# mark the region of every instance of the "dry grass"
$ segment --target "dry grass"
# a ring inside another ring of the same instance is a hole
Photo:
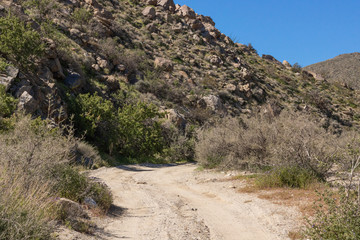
[[[277,204],[289,206],[293,206],[297,207],[304,217],[312,216],[315,212],[313,208],[313,205],[316,200],[318,200],[319,196],[317,192],[322,192],[329,188],[325,183],[313,183],[305,189],[291,188],[262,188],[255,184],[256,179],[255,179],[257,175],[250,175],[240,176],[242,175],[232,178],[235,180],[242,180],[246,185],[238,190],[238,192],[243,193],[247,193],[256,194],[259,198],[267,200]]]
[[[319,200],[319,195],[316,191],[323,192],[328,188],[325,184],[321,183],[315,183],[310,186],[306,189],[280,188],[266,188],[268,189],[259,188],[255,183],[255,179],[256,175],[242,175],[232,178],[235,180],[240,180],[245,182],[245,186],[237,190],[239,193],[243,193],[252,194],[256,195],[258,198],[266,200],[276,204],[291,207],[297,207],[299,211],[302,215],[304,220],[303,224],[305,224],[305,218],[313,216],[317,212],[314,208],[314,203]],[[302,239],[302,229],[294,229],[288,233],[289,238],[293,240]]]

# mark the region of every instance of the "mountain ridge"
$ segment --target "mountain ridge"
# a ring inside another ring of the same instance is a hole
[[[352,52],[354,53],[341,54],[333,58],[317,63],[304,67],[304,69],[320,74],[324,78],[325,78],[331,82],[337,83],[341,83],[351,88],[360,89],[360,52]]]

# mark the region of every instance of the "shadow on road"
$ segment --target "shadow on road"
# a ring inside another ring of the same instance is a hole
[[[191,164],[196,164],[194,163],[190,163],[172,164],[157,164],[143,163],[145,164],[129,165],[120,165],[115,168],[118,168],[127,171],[141,172],[148,171],[154,171],[150,169],[144,169],[140,167],[152,168],[156,169],[161,168],[174,167],[182,165]]]
[[[125,208],[119,207],[121,206],[117,206],[113,204],[112,204],[107,214],[107,216],[115,218],[119,217],[124,214],[127,209]]]

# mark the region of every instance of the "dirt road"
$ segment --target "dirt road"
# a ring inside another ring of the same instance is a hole
[[[258,199],[253,195],[236,192],[242,183],[238,181],[229,181],[229,177],[224,173],[220,173],[204,171],[195,171],[196,165],[188,164],[174,166],[169,165],[125,166],[114,168],[103,168],[92,172],[91,176],[102,179],[111,189],[114,195],[114,204],[119,207],[113,210],[115,215],[104,221],[102,239],[163,240],[171,239],[178,240],[204,239],[225,240],[265,240],[288,239],[288,232],[297,224],[298,214],[295,209],[273,204],[265,200]]]

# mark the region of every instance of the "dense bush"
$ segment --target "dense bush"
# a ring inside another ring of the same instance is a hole
[[[113,196],[109,188],[105,185],[101,183],[97,182],[91,182],[88,194],[88,196],[93,198],[94,200],[103,211],[106,212],[109,210],[113,202]]]
[[[115,151],[125,157],[135,158],[138,157],[150,157],[157,153],[163,152],[164,144],[160,122],[156,119],[162,116],[154,105],[141,102],[133,103],[125,103],[116,110],[112,102],[101,97],[96,94],[92,95],[88,94],[81,94],[76,97],[71,99],[71,110],[75,117],[75,126],[91,140],[97,143],[110,153]]]
[[[69,166],[63,166],[59,165],[52,169],[51,178],[56,179],[52,190],[59,194],[59,196],[78,202],[82,202],[83,201],[87,190],[88,184],[87,178],[83,175],[79,174],[78,171]]]
[[[9,65],[5,59],[1,57],[0,58],[0,73],[3,72],[5,72],[7,67],[9,66]]]
[[[39,33],[33,30],[30,25],[26,25],[24,22],[13,16],[9,15],[6,17],[0,17],[0,55],[10,60],[21,67],[27,68],[33,64],[35,58],[43,53],[43,47]]]
[[[310,116],[293,113],[282,112],[278,117],[261,114],[242,120],[232,118],[223,120],[213,127],[206,128],[199,132],[198,136],[199,140],[196,146],[196,154],[199,162],[208,167],[243,168],[261,168],[271,166],[293,166],[306,169],[312,172],[319,178],[324,178],[336,160],[338,160],[336,153],[336,144],[337,138],[330,134],[310,120]]]
[[[82,133],[86,133],[86,136],[92,139],[96,137],[99,138],[107,137],[108,138],[112,137],[113,126],[115,118],[115,110],[113,105],[111,101],[107,100],[100,96],[96,93],[92,95],[88,94],[80,94],[76,97],[71,97],[71,102],[70,107],[71,112],[74,113],[74,121],[76,129]],[[110,138],[109,141],[106,144],[110,142]]]
[[[301,168],[292,166],[294,167],[278,167],[270,171],[263,175],[258,176],[255,182],[256,186],[263,188],[283,187],[298,188],[307,188],[318,180],[314,173],[308,170]]]
[[[11,120],[6,117],[8,117],[13,113],[16,107],[16,100],[10,95],[5,92],[5,87],[2,85],[0,85],[0,132],[1,132],[10,128],[11,124]]]
[[[2,85],[0,85],[0,119],[3,117],[9,117],[14,111],[16,107],[16,100],[10,95],[5,92],[5,87]]]
[[[121,109],[119,109],[117,118],[118,120],[118,136],[117,143],[120,153],[126,156],[133,157],[138,157],[151,156],[162,151],[164,146],[160,123],[155,119],[161,116],[154,105],[150,105],[140,102],[126,105]]]

